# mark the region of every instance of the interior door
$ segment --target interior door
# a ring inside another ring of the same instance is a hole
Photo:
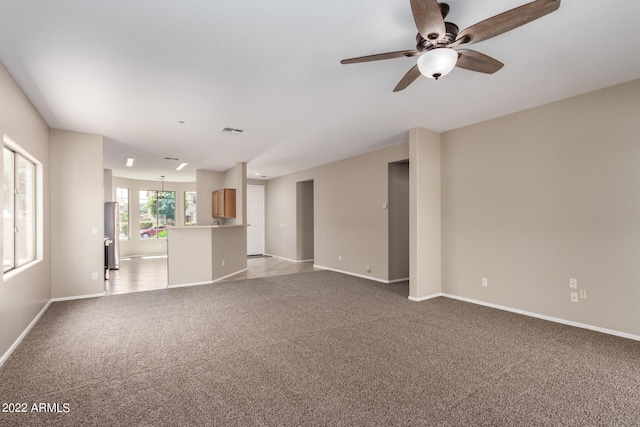
[[[265,186],[255,185],[247,185],[247,224],[250,224],[247,228],[247,255],[263,255],[265,244],[265,195]]]

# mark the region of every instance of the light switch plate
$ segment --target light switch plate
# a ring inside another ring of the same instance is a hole
[[[579,296],[578,292],[571,292],[570,300],[574,303],[578,303],[579,301]]]

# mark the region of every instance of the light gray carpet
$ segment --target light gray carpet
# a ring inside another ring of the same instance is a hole
[[[368,426],[377,425],[640,426],[640,343],[444,298],[417,303],[407,300],[408,284],[387,285],[324,271],[55,303],[49,309],[0,370],[0,402],[69,403],[69,413],[0,413],[0,425],[97,425],[101,426],[168,425],[301,425]]]

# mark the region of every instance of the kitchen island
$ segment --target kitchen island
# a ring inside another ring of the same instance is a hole
[[[167,243],[168,267],[168,287],[175,287],[197,285],[215,282],[247,270],[247,225],[213,225],[207,226],[173,227],[168,228]]]

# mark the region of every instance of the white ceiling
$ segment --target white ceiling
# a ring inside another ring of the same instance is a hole
[[[114,169],[114,175],[149,180],[165,174],[168,181],[193,181],[196,169],[226,170],[239,161],[247,162],[248,175],[260,174],[272,177],[341,159],[408,140],[408,129],[418,126],[441,132],[631,80],[640,78],[640,55],[636,44],[640,37],[640,2],[629,0],[563,0],[559,10],[523,27],[470,47],[507,64],[493,76],[458,69],[437,81],[421,77],[403,92],[392,93],[394,86],[415,62],[415,57],[341,66],[343,58],[415,48],[416,30],[408,0],[326,0],[322,1],[268,0],[2,0],[0,7],[0,58],[51,127],[105,135],[105,168]],[[447,0],[452,9],[447,19],[462,28],[522,4],[527,0]],[[172,156],[190,164],[182,172],[173,170],[178,163],[163,158]],[[225,135],[218,131],[224,127],[244,129],[243,135]],[[124,168],[126,155],[136,157],[135,168]]]

